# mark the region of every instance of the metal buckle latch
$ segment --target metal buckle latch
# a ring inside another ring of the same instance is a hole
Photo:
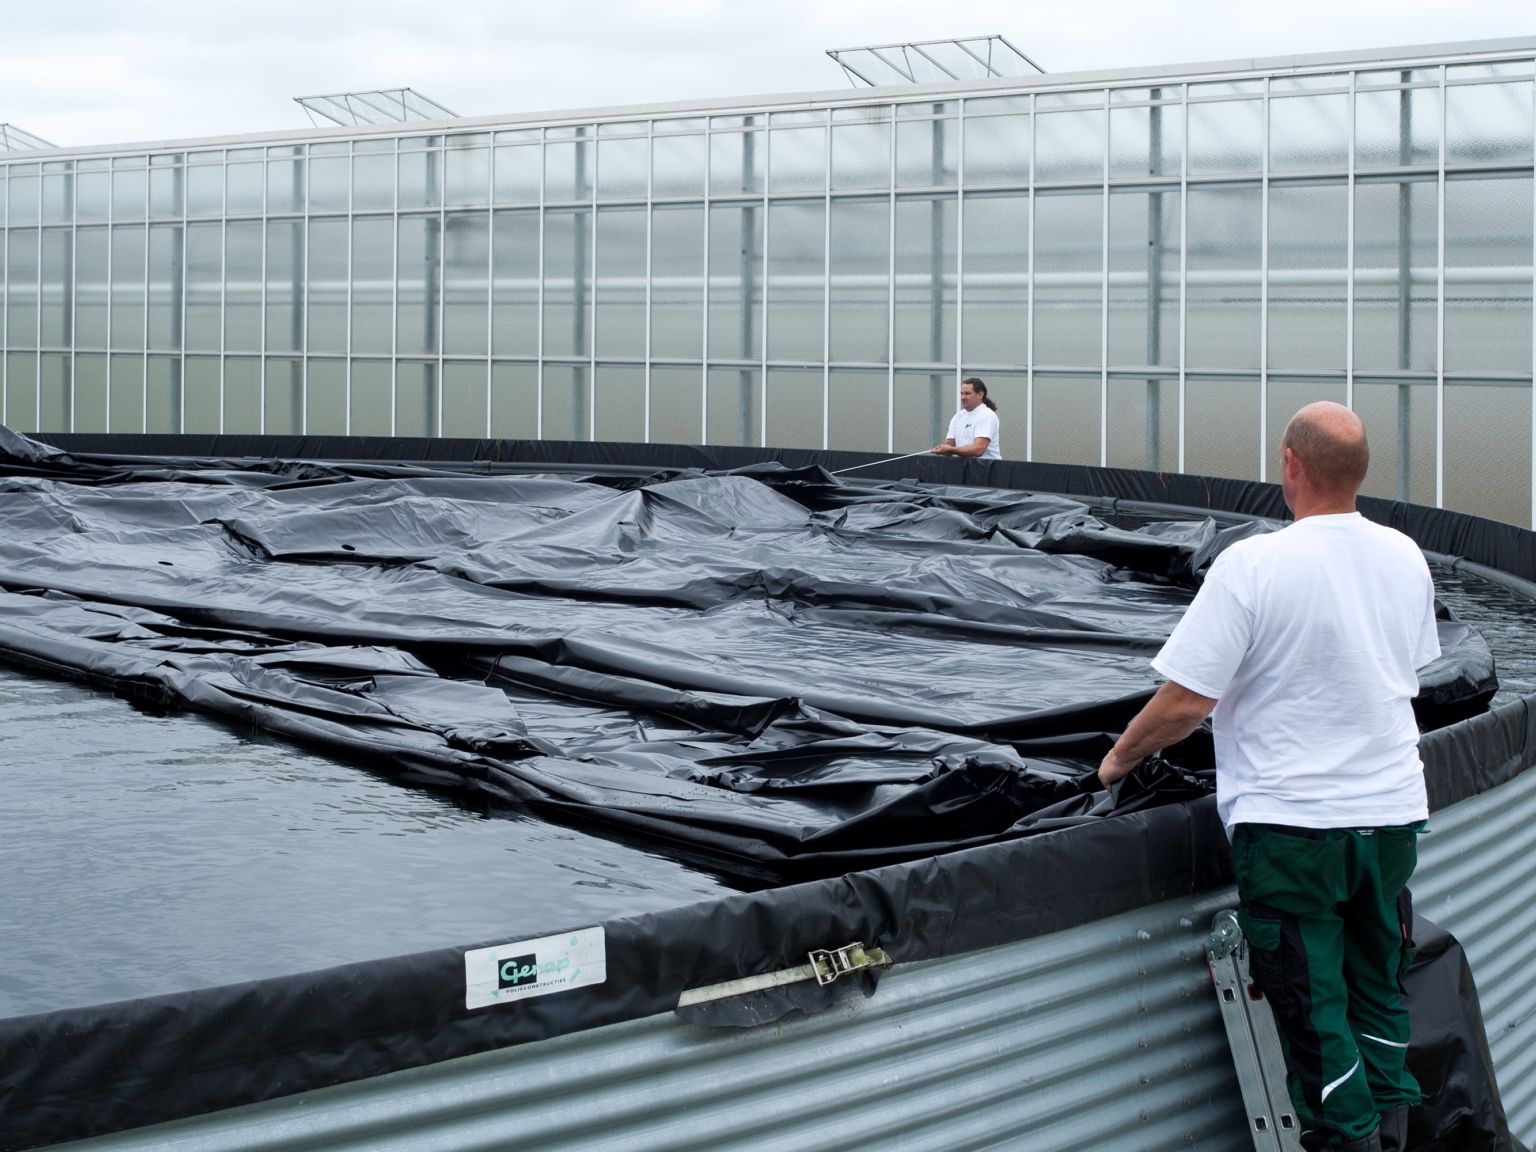
[[[834,949],[813,950],[807,955],[816,981],[822,986],[830,985],[843,976],[872,967],[889,965],[892,961],[882,949],[865,949],[861,942],[855,942],[843,947]]]

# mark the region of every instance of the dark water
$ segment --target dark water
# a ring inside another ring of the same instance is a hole
[[[1431,569],[1439,599],[1464,620],[1474,625],[1487,641],[1494,655],[1500,690],[1491,703],[1495,707],[1536,692],[1536,602],[1506,586],[1471,573],[1432,563]]]
[[[439,947],[544,933],[597,920],[695,902],[727,891],[718,880],[658,855],[584,833],[506,814],[484,813],[284,744],[249,740],[195,714],[150,715],[109,694],[0,667],[0,1017],[221,984]]]

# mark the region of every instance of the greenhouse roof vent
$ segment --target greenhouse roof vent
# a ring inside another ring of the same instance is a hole
[[[828,50],[827,54],[840,65],[853,85],[880,86],[1042,75],[1046,71],[999,34],[952,39],[900,43]]]
[[[421,120],[425,121],[458,118],[456,113],[409,87],[301,97],[294,98],[308,113],[313,124],[322,125],[322,120],[345,126]]]
[[[0,152],[12,152],[54,148],[53,144],[19,128],[13,124],[0,122]]]

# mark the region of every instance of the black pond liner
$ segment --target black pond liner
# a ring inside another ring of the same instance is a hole
[[[1218,549],[1284,512],[1273,485],[1105,469],[936,459],[870,467],[841,482],[826,471],[879,459],[862,454],[545,442],[54,436],[27,440],[0,429],[0,655],[167,704],[194,707],[389,768],[411,783],[480,790],[552,816],[605,823],[786,886],[605,923],[606,982],[485,1010],[465,1008],[465,945],[309,973],[0,1021],[0,1148],[19,1148],[182,1117],[672,1009],[682,990],[802,963],[807,950],[862,940],[909,962],[1015,941],[1230,883],[1230,857],[1210,793],[1209,741],[1195,738],[1105,796],[1081,785],[1110,738],[1157,684],[1145,666]],[[1440,625],[1447,654],[1417,701],[1432,809],[1510,780],[1536,759],[1529,699],[1481,712],[1496,687],[1486,644],[1448,614]],[[1443,562],[1520,587],[1533,576],[1533,533],[1456,513],[1362,500],[1365,514],[1404,530]],[[592,704],[630,718],[634,731],[589,738]],[[1010,697],[1008,675],[1031,679],[1031,701]],[[1009,580],[1025,562],[1036,585]]]

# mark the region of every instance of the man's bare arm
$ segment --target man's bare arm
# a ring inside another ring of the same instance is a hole
[[[1202,723],[1215,707],[1217,701],[1193,692],[1172,681],[1167,681],[1137,715],[1102,762],[1098,774],[1100,781],[1107,787],[1125,776],[1144,758],[1186,738]]]

